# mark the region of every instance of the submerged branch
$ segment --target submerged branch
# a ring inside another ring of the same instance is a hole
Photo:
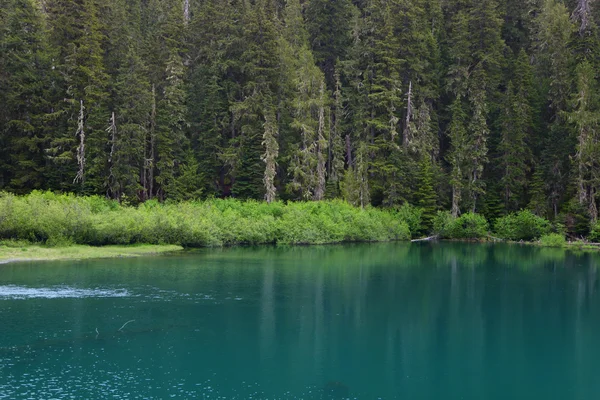
[[[134,320],[130,320],[125,323],[123,325],[119,330],[118,328],[118,331],[122,331],[124,327],[130,323],[136,321]]]

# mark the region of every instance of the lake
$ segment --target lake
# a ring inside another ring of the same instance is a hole
[[[306,247],[272,247],[208,249],[167,256],[104,260],[0,264],[0,399],[489,399],[600,399],[600,302],[598,274],[600,254],[578,254],[556,249],[500,244],[426,243],[418,244],[396,243]]]

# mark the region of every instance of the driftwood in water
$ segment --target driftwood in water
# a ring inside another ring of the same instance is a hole
[[[505,239],[499,238],[489,235],[488,234],[488,239],[492,240],[493,241],[506,241]]]
[[[439,239],[439,235],[435,235],[426,238],[418,239],[411,240],[411,242],[418,242],[429,241],[433,241]]]

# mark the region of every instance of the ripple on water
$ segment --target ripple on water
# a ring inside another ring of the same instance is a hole
[[[40,288],[28,287],[13,285],[8,285],[4,286],[0,286],[0,300],[11,300],[41,298],[51,299],[60,298],[81,298],[100,297],[104,298],[113,297],[127,297],[131,294],[125,289],[97,288],[89,288],[85,289],[66,286],[44,287]]]

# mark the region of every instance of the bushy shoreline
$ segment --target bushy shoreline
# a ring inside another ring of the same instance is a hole
[[[98,196],[79,197],[74,195],[35,191],[25,197],[4,193],[0,194],[0,239],[21,240],[53,246],[65,246],[71,244],[82,244],[95,246],[141,244],[169,244],[187,247],[204,247],[243,244],[315,244],[380,241],[409,240],[412,235],[408,223],[399,211],[370,208],[360,209],[338,200],[318,202],[271,203],[215,199],[195,202],[163,203],[148,201],[138,206],[125,206]]]

